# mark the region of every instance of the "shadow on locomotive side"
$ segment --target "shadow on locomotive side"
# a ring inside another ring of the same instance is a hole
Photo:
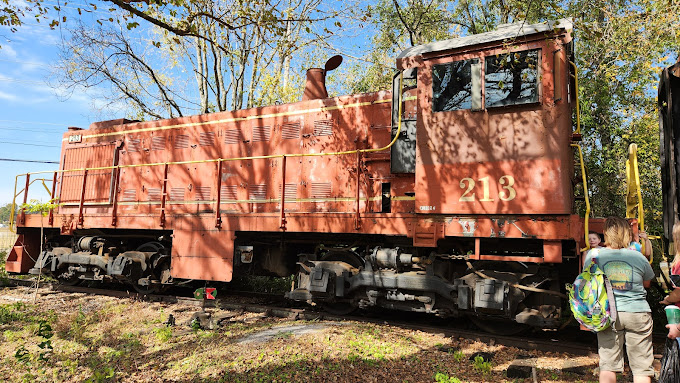
[[[36,179],[46,179],[59,206],[44,221],[44,243],[41,247],[40,217],[19,212],[16,227],[19,237],[7,261],[7,270],[16,273],[47,273],[67,284],[88,280],[113,280],[131,284],[142,292],[153,292],[186,280],[230,281],[233,275],[297,275],[296,284],[286,295],[291,300],[314,302],[333,312],[348,312],[360,307],[379,307],[493,321],[509,321],[540,328],[559,328],[565,307],[563,285],[578,275],[589,220],[576,214],[575,190],[583,181],[577,168],[580,131],[571,121],[577,106],[571,21],[561,20],[531,25],[507,24],[496,31],[408,48],[398,56],[392,90],[328,98],[325,86],[325,73],[341,64],[339,56],[327,61],[325,69],[310,69],[302,102],[149,122],[117,120],[94,123],[86,130],[70,128],[63,136],[60,171],[22,175],[20,197],[26,202]]]

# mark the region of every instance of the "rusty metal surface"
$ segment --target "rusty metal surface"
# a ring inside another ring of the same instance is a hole
[[[542,52],[539,103],[482,109],[477,111],[469,109],[440,112],[432,112],[432,66],[467,59],[478,59],[507,52],[506,48],[496,47],[479,52],[468,52],[424,61],[425,70],[419,71],[419,81],[422,85],[419,101],[421,120],[418,127],[417,151],[419,159],[416,172],[416,207],[422,214],[566,214],[572,213],[573,156],[569,146],[571,142],[571,106],[564,100],[556,102],[553,98],[552,51],[560,47],[551,40],[541,40],[513,45],[511,51],[518,52],[539,48]],[[563,71],[559,75],[566,78],[567,73]]]

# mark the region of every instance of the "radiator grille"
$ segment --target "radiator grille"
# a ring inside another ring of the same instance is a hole
[[[319,120],[314,122],[313,135],[316,136],[331,136],[333,133],[333,121],[331,120]]]
[[[185,149],[189,147],[189,136],[184,134],[180,134],[175,136],[174,147],[174,149]]]
[[[126,149],[129,153],[142,151],[141,150],[141,139],[130,139],[126,140]]]
[[[148,201],[160,201],[161,199],[161,188],[149,188],[147,192]]]
[[[129,202],[136,201],[137,199],[136,194],[136,190],[134,189],[125,189],[122,194],[121,199],[121,200],[125,202]]]
[[[199,134],[199,145],[202,146],[212,146],[214,145],[215,137],[215,133],[213,132],[204,132]]]
[[[237,144],[242,141],[243,141],[243,138],[240,129],[229,129],[224,131],[224,143],[227,144]]]
[[[311,194],[313,198],[327,198],[331,196],[331,183],[329,182],[327,183],[312,183],[311,186]]]
[[[175,188],[170,188],[169,195],[169,199],[173,201],[184,201],[185,199],[185,188],[181,187],[173,187]]]
[[[151,149],[152,151],[156,151],[165,150],[166,146],[166,136],[153,136],[151,140]]]
[[[222,202],[227,201],[233,201],[238,199],[238,185],[221,185],[220,194],[220,198]]]
[[[293,183],[289,184],[285,184],[284,192],[286,201],[290,201],[290,202],[294,201],[297,197],[297,185],[296,183]]]
[[[263,200],[267,198],[266,191],[267,187],[266,184],[257,184],[253,185],[249,185],[248,192],[249,190],[249,200]]]
[[[254,126],[256,127],[252,127],[252,142],[261,142],[268,141],[270,140],[271,132],[271,127],[269,126]]]
[[[211,192],[211,187],[209,186],[197,186],[195,192],[196,200],[210,200]]]
[[[281,137],[284,139],[299,139],[301,131],[301,126],[300,122],[294,122],[292,123],[286,123],[281,126]]]

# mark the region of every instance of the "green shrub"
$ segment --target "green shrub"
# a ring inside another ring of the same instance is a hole
[[[492,367],[490,362],[486,362],[482,356],[477,356],[474,358],[473,367],[476,369],[486,374],[490,372]]]
[[[159,327],[161,328],[156,328],[152,331],[155,333],[157,339],[161,342],[166,342],[171,339],[173,335],[172,330],[172,328],[168,327]]]
[[[443,373],[437,372],[439,373],[436,373],[434,378],[437,383],[462,383],[462,381],[455,377],[451,377],[448,375]]]

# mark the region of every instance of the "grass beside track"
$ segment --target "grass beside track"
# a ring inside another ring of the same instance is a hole
[[[538,370],[539,382],[595,381],[591,371],[597,361],[580,356],[589,367],[587,376],[565,373],[555,369],[567,359],[579,359],[569,355],[521,351],[514,348],[446,337],[441,335],[383,325],[351,322],[299,321],[266,317],[251,313],[234,312],[224,326],[214,330],[191,328],[188,324],[197,307],[178,304],[161,304],[102,296],[41,290],[34,304],[32,288],[0,288],[0,375],[12,382],[30,381],[43,382],[126,382],[149,381],[190,382],[196,381],[239,382],[384,382],[528,382],[532,380],[507,379],[504,368],[519,354],[541,357]],[[247,336],[271,329],[281,329],[262,342],[241,343]],[[468,360],[477,351],[494,352],[492,363]],[[314,332],[299,333],[290,326],[314,327]],[[169,328],[165,323],[172,313],[177,325]],[[228,314],[221,310],[213,309],[213,314]]]

